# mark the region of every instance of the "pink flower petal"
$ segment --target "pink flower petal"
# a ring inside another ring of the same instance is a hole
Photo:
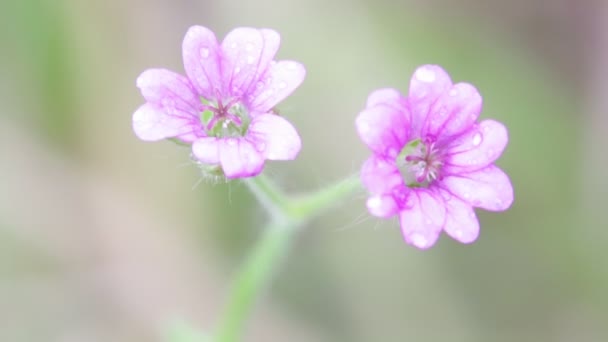
[[[166,113],[164,109],[150,103],[146,103],[138,108],[133,115],[132,123],[135,134],[141,139],[145,141],[156,141],[168,138],[201,134],[200,129],[190,117],[177,115],[173,115]]]
[[[425,189],[416,189],[410,193],[407,202],[408,207],[400,212],[400,221],[402,233],[406,242],[420,249],[427,249],[434,245],[438,238],[445,222],[446,212],[442,197]]]
[[[433,103],[444,93],[450,89],[452,82],[448,74],[440,67],[436,65],[424,65],[416,69],[412,78],[411,77],[408,99],[412,116],[412,132],[420,132],[424,123],[426,122],[427,116]]]
[[[200,101],[188,79],[186,77],[165,69],[148,69],[141,74],[137,79],[136,83],[146,101],[163,107],[167,113],[174,111],[178,111],[185,115],[198,116]]]
[[[443,197],[446,208],[446,218],[444,226],[444,231],[454,239],[462,243],[471,243],[475,241],[479,234],[479,223],[473,208],[467,203],[454,196],[447,191],[442,189],[437,190],[441,195]]]
[[[259,79],[263,72],[265,72],[276,53],[280,45],[280,37],[278,33],[272,30],[266,29],[261,30],[250,28],[238,28],[231,31],[225,38],[222,43],[222,49],[224,58],[222,68],[224,83],[228,85],[228,88],[231,94],[239,97],[248,92],[253,82]]]
[[[298,133],[291,123],[279,115],[271,114],[262,114],[254,117],[249,127],[247,135],[249,140],[253,142],[257,150],[261,152],[266,159],[275,160],[292,160],[296,158],[301,148],[301,140]]]
[[[406,144],[409,132],[407,122],[407,114],[386,105],[379,105],[363,110],[356,119],[356,126],[360,137],[374,153],[391,158],[396,158],[402,148]]]
[[[377,195],[369,198],[366,203],[369,212],[373,215],[378,217],[387,218],[391,217],[398,213],[399,209],[399,205],[396,203],[395,198],[391,195]]]
[[[431,106],[430,113],[427,119],[425,134],[440,137],[442,141],[450,137],[458,135],[470,128],[475,122],[479,116],[482,106],[482,100],[481,96],[475,87],[467,83],[459,83],[454,85],[448,90]]]
[[[238,178],[254,176],[258,174],[262,171],[264,163],[264,159],[260,152],[257,151],[251,142],[244,138],[226,138],[224,139],[219,139],[219,157],[222,168],[227,178]]]
[[[508,135],[506,127],[502,124],[493,120],[484,120],[454,141],[449,146],[445,162],[444,171],[448,173],[471,172],[486,167],[495,161],[502,153],[508,142]]]
[[[400,172],[397,168],[394,162],[390,162],[383,158],[375,155],[372,155],[363,165],[361,171],[361,181],[371,194],[376,195],[392,194],[395,188],[406,188]]]
[[[391,88],[382,88],[384,89],[379,89],[371,93],[368,97],[366,105],[367,108],[373,107],[379,105],[386,105],[393,106],[396,108],[403,108],[405,103],[405,99],[397,89]]]
[[[182,47],[185,71],[198,93],[207,99],[215,99],[222,94],[226,92],[222,84],[221,69],[220,70],[222,57],[221,50],[216,37],[213,32],[206,28],[201,26],[193,26],[188,31],[184,39]]]
[[[487,167],[473,172],[446,176],[441,182],[441,186],[471,205],[475,207],[479,207],[491,211],[502,211],[508,209],[513,201],[513,191],[511,183],[507,175],[500,169],[493,165]]]
[[[219,145],[220,139],[213,137],[204,137],[206,138],[201,138],[195,141],[192,146],[192,150],[195,157],[200,161],[207,164],[220,164],[219,151]]]
[[[288,96],[303,82],[306,72],[303,65],[294,61],[280,61],[275,63],[271,63],[258,82],[251,86],[249,95],[246,100],[249,103],[251,111],[259,113],[266,113],[271,112],[274,107]]]

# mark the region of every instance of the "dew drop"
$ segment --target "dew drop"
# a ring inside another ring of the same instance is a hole
[[[427,247],[429,242],[428,241],[426,237],[419,233],[412,233],[409,238],[412,244],[416,246],[416,247],[423,248]]]
[[[471,198],[471,194],[469,192],[465,192],[463,195],[463,196],[465,199],[469,199]]]
[[[480,133],[476,133],[473,137],[473,138],[472,142],[474,146],[477,146],[481,143],[482,139],[482,135]]]
[[[283,81],[279,83],[279,88],[281,89],[285,89],[287,87],[287,83],[284,81]]]
[[[436,77],[435,73],[433,70],[426,68],[419,68],[416,72],[416,78],[421,81],[423,82],[430,83],[435,81]]]
[[[208,58],[210,53],[209,49],[205,47],[204,47],[200,49],[200,54],[202,58]]]
[[[247,64],[251,64],[250,65],[254,63],[255,59],[252,55],[248,55],[246,60]]]
[[[442,193],[443,197],[443,199],[447,202],[451,200],[452,199],[452,195],[448,192],[447,191],[443,191]]]
[[[236,67],[234,70],[234,73],[237,74],[241,71],[241,68],[240,67]]]
[[[371,197],[367,202],[367,205],[371,208],[378,208],[381,206],[382,202],[380,198],[381,197],[376,196],[375,197]]]
[[[457,96],[459,92],[458,91],[456,88],[452,88],[449,92],[449,95],[453,97]]]
[[[364,121],[360,121],[358,126],[360,133],[366,134],[365,133],[369,132],[370,128],[370,125],[368,123]]]
[[[387,152],[388,156],[392,157],[393,158],[397,157],[398,152],[397,151],[397,150],[393,148],[389,148]]]

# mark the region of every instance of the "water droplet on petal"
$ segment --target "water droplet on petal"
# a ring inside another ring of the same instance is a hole
[[[463,195],[463,196],[465,199],[469,199],[471,198],[471,194],[469,192],[465,192]]]
[[[367,205],[371,208],[378,208],[381,206],[382,202],[380,198],[381,197],[376,196],[375,197],[371,197],[367,202]]]
[[[397,150],[393,148],[389,148],[387,152],[388,156],[392,157],[393,158],[397,157],[398,152],[397,151]]]
[[[254,63],[255,59],[254,56],[249,55],[248,57],[247,55],[247,61],[246,59],[247,64],[251,64],[250,65]]]
[[[429,242],[428,241],[426,237],[419,233],[414,233],[410,235],[409,238],[412,244],[416,246],[416,247],[423,248],[427,247]]]
[[[234,73],[237,74],[241,71],[241,68],[240,67],[236,67],[234,70]]]
[[[472,143],[474,146],[478,146],[481,142],[482,141],[482,137],[481,133],[476,133],[473,137]]]
[[[458,93],[458,89],[454,88],[453,88],[449,91],[449,95],[453,97],[457,96],[459,92]]]
[[[281,89],[285,89],[287,87],[287,83],[283,81],[279,83],[279,88]]]
[[[360,121],[358,126],[360,133],[364,134],[370,131],[370,126],[367,122],[363,121]]]
[[[210,53],[209,49],[205,47],[204,47],[200,49],[200,54],[202,58],[208,58]]]
[[[423,67],[417,70],[415,75],[417,79],[423,82],[430,83],[435,81],[436,77],[435,73],[433,70]]]

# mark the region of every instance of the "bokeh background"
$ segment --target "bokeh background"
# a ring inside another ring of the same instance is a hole
[[[266,216],[239,182],[212,184],[203,182],[186,149],[168,142],[143,143],[131,133],[131,113],[143,102],[134,81],[148,67],[164,67],[183,72],[180,44],[188,27],[197,23],[211,28],[221,37],[236,26],[272,27],[282,33],[283,43],[278,57],[300,60],[308,67],[307,81],[278,109],[297,125],[305,143],[299,159],[291,163],[272,163],[265,171],[290,192],[316,189],[357,171],[367,152],[354,131],[353,121],[372,89],[390,86],[406,91],[409,78],[417,64],[436,63],[445,67],[455,80],[474,83],[485,97],[482,118],[497,118],[509,127],[511,142],[498,164],[510,174],[517,195],[512,209],[503,213],[478,212],[483,228],[478,242],[463,246],[444,236],[431,251],[419,251],[403,243],[397,222],[371,219],[364,209],[362,192],[302,230],[271,287],[257,304],[246,330],[246,341],[608,341],[608,225],[604,217],[608,195],[608,95],[608,3],[604,1],[555,0],[465,1],[431,0],[382,1],[266,0],[255,1],[155,0],[111,1],[43,0],[3,0],[0,9],[0,341],[160,341],[176,321],[207,332],[213,327],[233,276],[257,237]]]

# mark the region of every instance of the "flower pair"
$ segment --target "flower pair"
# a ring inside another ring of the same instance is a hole
[[[513,192],[509,178],[493,164],[503,151],[508,141],[506,127],[493,120],[477,121],[482,105],[481,96],[472,85],[465,83],[453,84],[446,72],[438,66],[426,65],[415,70],[407,97],[394,89],[380,89],[370,94],[365,108],[356,119],[356,127],[361,138],[373,153],[361,169],[361,180],[371,194],[367,202],[368,211],[375,216],[386,218],[398,215],[406,242],[422,249],[431,247],[443,231],[461,243],[473,242],[479,234],[479,224],[473,208],[477,207],[492,211],[506,210],[513,202]],[[280,44],[279,33],[268,29],[238,28],[231,31],[220,44],[212,31],[195,25],[187,33],[183,43],[183,55],[186,77],[164,69],[150,69],[141,74],[136,82],[147,102],[133,114],[133,127],[137,136],[143,140],[154,141],[170,138],[192,145],[192,155],[206,170],[232,178],[255,176],[261,172],[266,160],[293,160],[301,149],[301,139],[293,126],[274,111],[274,107],[301,84],[305,76],[305,68],[296,61],[273,61]]]

